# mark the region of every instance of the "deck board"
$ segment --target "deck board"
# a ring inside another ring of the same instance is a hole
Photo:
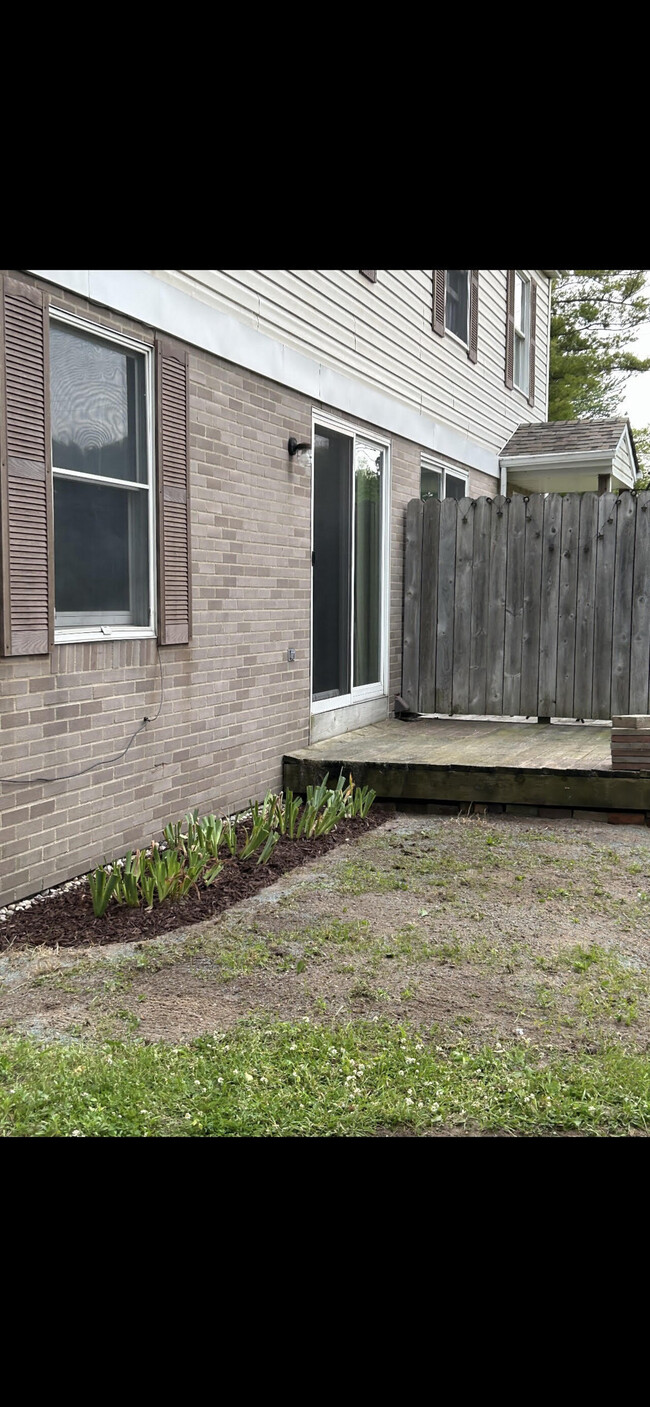
[[[448,718],[411,721],[389,719],[293,752],[284,758],[284,783],[296,791],[325,775],[351,770],[358,784],[372,785],[379,796],[434,800],[521,801],[530,804],[650,811],[650,770],[631,774],[613,770],[610,751],[611,728],[600,724],[546,724]]]

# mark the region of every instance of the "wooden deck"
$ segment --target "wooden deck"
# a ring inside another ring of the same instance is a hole
[[[431,719],[406,722],[389,719],[291,753],[284,758],[284,786],[299,792],[328,772],[333,779],[342,771],[353,774],[356,783],[372,786],[380,798],[440,802],[482,802],[515,805],[650,812],[650,771],[623,773],[612,770],[609,726],[589,724],[545,724],[479,720]]]

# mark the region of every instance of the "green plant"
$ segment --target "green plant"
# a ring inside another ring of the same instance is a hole
[[[94,916],[103,917],[113,894],[119,885],[120,879],[119,871],[116,867],[109,871],[106,866],[101,865],[87,875],[91,892]]]

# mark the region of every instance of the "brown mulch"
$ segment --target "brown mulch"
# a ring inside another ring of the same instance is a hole
[[[344,820],[329,834],[310,840],[293,840],[281,835],[268,863],[257,865],[255,856],[245,861],[229,857],[224,862],[223,870],[213,886],[192,891],[181,899],[159,905],[156,900],[152,910],[130,908],[112,901],[103,918],[94,917],[90,889],[84,884],[33,903],[29,908],[14,910],[0,926],[0,951],[29,946],[51,946],[70,947],[150,939],[217,915],[275,882],[283,874],[343,844],[352,842],[384,823],[393,813],[393,808],[374,806],[367,817]]]

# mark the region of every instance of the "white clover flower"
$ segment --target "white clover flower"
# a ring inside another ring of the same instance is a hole
[[[268,1081],[267,1077],[262,1076],[261,1078],[260,1076],[260,1082],[268,1085]]]
[[[253,1077],[254,1076],[249,1073],[245,1073],[244,1077],[246,1081],[251,1082],[253,1081]]]
[[[297,1045],[294,1041],[289,1047],[289,1049],[293,1051],[297,1049]]]
[[[223,1077],[217,1077],[217,1083],[219,1084],[223,1084]]]
[[[405,1100],[406,1105],[410,1105],[409,1106],[413,1104],[413,1100],[412,1099],[407,1097]]]
[[[431,1112],[436,1113],[439,1109],[439,1103],[435,1102],[431,1105]]]
[[[191,1119],[191,1115],[189,1112],[185,1114],[185,1120],[189,1120]]]
[[[420,1108],[420,1109],[424,1107],[422,1101],[419,1101],[417,1107]]]

